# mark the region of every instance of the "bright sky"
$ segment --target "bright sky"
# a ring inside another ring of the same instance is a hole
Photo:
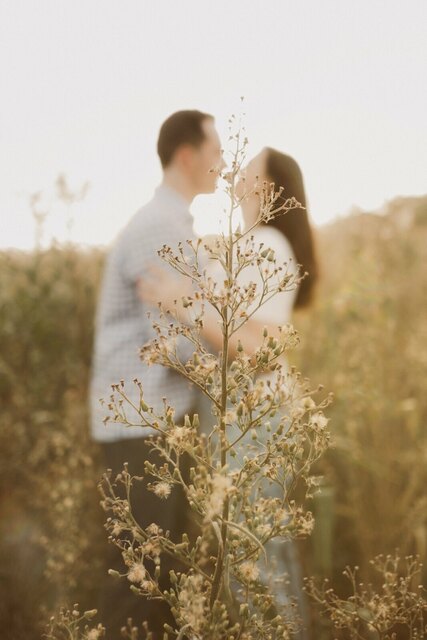
[[[29,212],[28,195],[40,190],[52,212],[46,233],[65,238],[65,212],[54,202],[54,181],[64,171],[72,188],[88,181],[92,184],[84,202],[75,205],[72,240],[99,245],[110,242],[130,217],[149,197],[162,176],[154,147],[161,123],[172,111],[194,107],[215,114],[220,133],[225,137],[228,116],[238,108],[240,95],[244,95],[250,156],[267,144],[294,156],[303,169],[312,219],[318,225],[357,206],[375,210],[395,195],[420,194],[427,192],[427,0],[270,0],[168,0],[0,0],[0,62],[1,84],[0,117],[0,246],[32,247],[34,240],[34,224]],[[193,207],[199,232],[215,230],[219,196],[198,198]]]

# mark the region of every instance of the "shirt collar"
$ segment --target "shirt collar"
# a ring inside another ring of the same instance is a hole
[[[181,210],[189,213],[190,209],[190,203],[185,199],[183,195],[165,183],[161,183],[155,190],[155,198],[159,197],[163,200],[166,200]]]

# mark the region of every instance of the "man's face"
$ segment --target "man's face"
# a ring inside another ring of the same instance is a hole
[[[206,119],[202,124],[202,128],[205,134],[205,139],[202,143],[199,148],[195,149],[192,161],[192,176],[195,188],[198,193],[213,193],[216,189],[219,173],[226,165],[223,159],[220,138],[211,119]]]

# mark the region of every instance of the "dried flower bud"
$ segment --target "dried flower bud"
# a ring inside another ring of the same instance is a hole
[[[108,569],[108,575],[113,577],[114,578],[121,578],[121,576],[119,572],[114,569]]]
[[[152,490],[156,496],[162,499],[164,499],[168,498],[171,492],[171,486],[168,482],[164,481],[161,481],[157,483],[152,487]]]
[[[84,615],[85,618],[89,620],[96,616],[97,614],[97,609],[93,609],[91,610],[85,611],[83,615]]]

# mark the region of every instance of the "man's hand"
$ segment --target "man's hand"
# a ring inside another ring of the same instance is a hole
[[[147,271],[147,275],[138,279],[136,285],[138,298],[150,306],[156,306],[160,302],[165,310],[172,310],[174,306],[175,300],[179,302],[182,297],[188,297],[192,296],[193,292],[190,281],[183,278],[178,278],[166,270],[152,264]]]

